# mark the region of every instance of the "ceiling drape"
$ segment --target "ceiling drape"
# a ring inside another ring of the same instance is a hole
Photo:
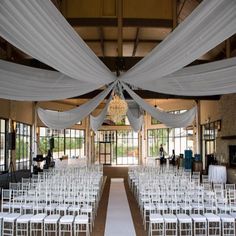
[[[9,62],[0,59],[0,97],[5,99],[9,99],[23,101],[42,101],[62,99],[78,96],[92,91],[102,86],[102,84],[96,83],[91,83],[83,81],[78,82],[78,81],[67,76],[61,73],[56,71],[44,70]]]
[[[140,82],[146,82],[157,80],[163,77],[180,69],[202,56],[210,50],[231,36],[236,32],[236,0],[205,0],[170,34],[157,46],[153,50],[126,73],[121,76],[122,81],[135,85]]]
[[[51,1],[47,0],[34,1],[25,0],[15,1],[1,0],[0,5],[0,35],[13,45],[29,55],[59,71],[70,77],[81,81],[93,83],[101,83],[106,84],[115,80],[115,76],[110,71],[93,52],[80,37],[68,23]]]
[[[109,98],[106,102],[106,104],[102,111],[96,116],[90,115],[90,128],[94,131],[96,132],[102,125],[106,117],[109,105],[110,102],[112,98],[112,93]]]
[[[184,68],[174,73],[161,78],[161,79],[146,82],[145,80],[135,83],[140,88],[157,92],[179,95],[193,96],[212,95],[234,93],[236,92],[236,57],[232,58],[200,65],[192,66]]]
[[[166,125],[166,126],[171,128],[184,127],[191,125],[194,120],[196,116],[196,110],[197,110],[196,106],[189,110],[183,113],[178,114],[174,114],[166,112],[152,106],[130,89],[124,82],[121,83],[124,88],[129,94],[138,104],[139,106],[147,112],[154,118]]]
[[[52,128],[70,127],[92,112],[107,95],[116,84],[116,77],[99,59],[83,41],[49,0],[32,1],[26,0],[15,1],[0,0],[0,35],[10,43],[29,55],[52,67],[59,72],[35,69],[0,61],[0,98],[23,100],[52,100],[78,96],[113,82],[105,91],[80,107],[73,110],[64,112],[48,111],[39,108],[38,113],[41,120],[48,126]],[[149,105],[129,88],[126,83],[148,90],[169,94],[198,96],[232,93],[236,92],[236,79],[235,74],[236,58],[181,69],[231,36],[236,33],[236,0],[204,0],[165,40],[135,66],[121,76],[119,80],[135,102],[154,117],[164,123],[169,127],[183,127],[188,125],[193,121],[196,111],[196,107],[178,116],[157,110]],[[128,116],[131,121],[137,120],[137,129],[140,125],[141,119],[138,123],[138,117],[133,117],[129,110]]]
[[[45,110],[41,108],[38,108],[38,113],[39,117],[44,124],[48,127],[55,129],[63,129],[68,128],[77,123],[86,117],[103,101],[113,88],[116,84],[116,82],[113,82],[109,87],[100,93],[92,99],[78,107],[68,111],[65,111],[61,112],[49,110]]]

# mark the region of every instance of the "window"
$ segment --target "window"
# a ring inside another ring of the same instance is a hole
[[[30,149],[31,151],[31,126],[23,123],[16,122],[16,148],[15,152],[16,158],[16,170],[27,169],[29,169],[30,165],[31,154]]]
[[[40,127],[39,132],[39,148],[40,152],[45,156],[50,148],[50,141],[49,141],[53,136],[54,140],[53,157],[55,158],[59,158],[66,154],[70,157],[77,156],[84,156],[85,154],[85,131],[83,130],[70,129],[60,130],[51,129],[43,127]]]
[[[147,138],[148,152],[148,156],[150,157],[154,157],[159,156],[159,150],[160,144],[162,144],[164,149],[165,154],[167,151],[168,153],[168,130],[170,129],[151,129],[147,131]]]
[[[6,169],[6,120],[2,119],[0,119],[0,171],[5,171]]]
[[[188,129],[184,128],[167,128],[153,129],[149,129],[147,132],[147,137],[148,157],[154,157],[159,156],[159,152],[160,144],[162,144],[166,155],[170,155],[172,154],[172,150],[175,150],[175,154],[178,155],[181,153],[184,153],[184,150],[189,149],[193,149],[193,131],[192,127]]]
[[[71,157],[83,157],[85,154],[85,134],[84,130],[66,129],[65,132],[65,154]]]

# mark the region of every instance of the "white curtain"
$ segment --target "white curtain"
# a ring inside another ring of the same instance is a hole
[[[127,115],[129,122],[133,130],[136,132],[140,131],[142,127],[143,121],[143,115],[136,116],[132,111],[132,109],[130,107],[128,102],[127,101],[128,106]],[[119,91],[121,95],[121,97],[124,101],[125,100],[124,93],[123,95],[123,90],[119,82],[118,85]]]
[[[146,102],[134,92],[124,83],[123,82],[121,83],[124,88],[135,101],[147,112],[154,118],[158,120],[164,124],[168,127],[173,128],[182,127],[186,127],[189,125],[191,125],[195,118],[196,114],[196,106],[191,109],[183,113],[179,114],[173,114],[159,110],[159,109],[153,107]]]
[[[106,89],[100,93],[92,99],[77,108],[72,109],[72,110],[61,112],[49,110],[45,110],[41,108],[38,108],[38,114],[41,121],[48,127],[55,129],[63,129],[68,128],[77,123],[83,119],[91,113],[105,98],[113,88],[116,84],[116,82],[114,82]]]
[[[62,99],[78,96],[92,91],[97,88],[102,86],[102,84],[98,84],[79,81],[71,78],[59,72],[40,69],[38,69],[9,62],[0,60],[0,97],[6,99],[18,100],[25,101],[42,101]]]
[[[56,8],[51,1],[47,0],[21,0],[17,1],[7,0],[0,0],[0,35],[12,44],[26,53],[61,72],[68,76],[81,81],[93,83],[101,83],[106,84],[115,80],[115,77],[72,28],[61,14]]]
[[[236,0],[204,0],[172,33],[168,35],[164,41],[163,41],[138,63],[126,73],[121,76],[122,81],[135,85],[139,83],[147,83],[147,82],[159,79],[182,68],[198,58],[231,36],[236,33]]]
[[[141,81],[136,84],[140,88],[163,93],[179,95],[193,96],[212,95],[234,93],[236,92],[236,57],[227,59],[210,63],[188,67],[182,69],[174,73],[164,77],[155,81]]]
[[[111,94],[109,99],[107,101],[105,106],[98,116],[94,116],[90,115],[90,127],[93,131],[97,131],[102,125],[104,120],[105,120],[107,113],[107,109],[108,111],[109,104],[112,98],[112,94]]]

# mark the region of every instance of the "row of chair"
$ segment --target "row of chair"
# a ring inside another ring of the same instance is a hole
[[[37,235],[38,232],[41,235],[51,235],[51,233],[62,235],[66,233],[77,235],[81,232],[85,232],[87,236],[92,230],[95,216],[100,198],[103,175],[101,166],[88,166],[84,167],[69,168],[44,172],[30,179],[23,179],[19,185],[11,185],[12,189],[2,189],[2,200],[0,218],[1,231],[3,235]]]
[[[200,179],[200,173],[196,172],[192,173],[183,169],[178,169],[174,167],[164,168],[166,167],[157,168],[142,166],[129,168],[129,185],[138,202],[143,219],[144,227],[149,229],[149,232],[153,232],[152,227],[154,220],[161,221],[165,227],[165,219],[169,220],[170,215],[172,219],[175,219],[173,223],[181,222],[181,215],[185,219],[196,221],[195,217],[197,214],[199,219],[203,217],[207,218],[203,215],[208,214],[214,214],[215,218],[218,214],[221,222],[228,220],[228,229],[231,233],[231,229],[230,225],[236,212],[236,193],[234,184],[225,186],[221,184],[212,185],[204,178],[201,184]],[[223,231],[227,227],[222,227]],[[229,215],[229,213],[234,215]]]

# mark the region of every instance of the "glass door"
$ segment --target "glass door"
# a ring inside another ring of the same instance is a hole
[[[100,164],[111,165],[111,142],[99,142],[99,162]]]

